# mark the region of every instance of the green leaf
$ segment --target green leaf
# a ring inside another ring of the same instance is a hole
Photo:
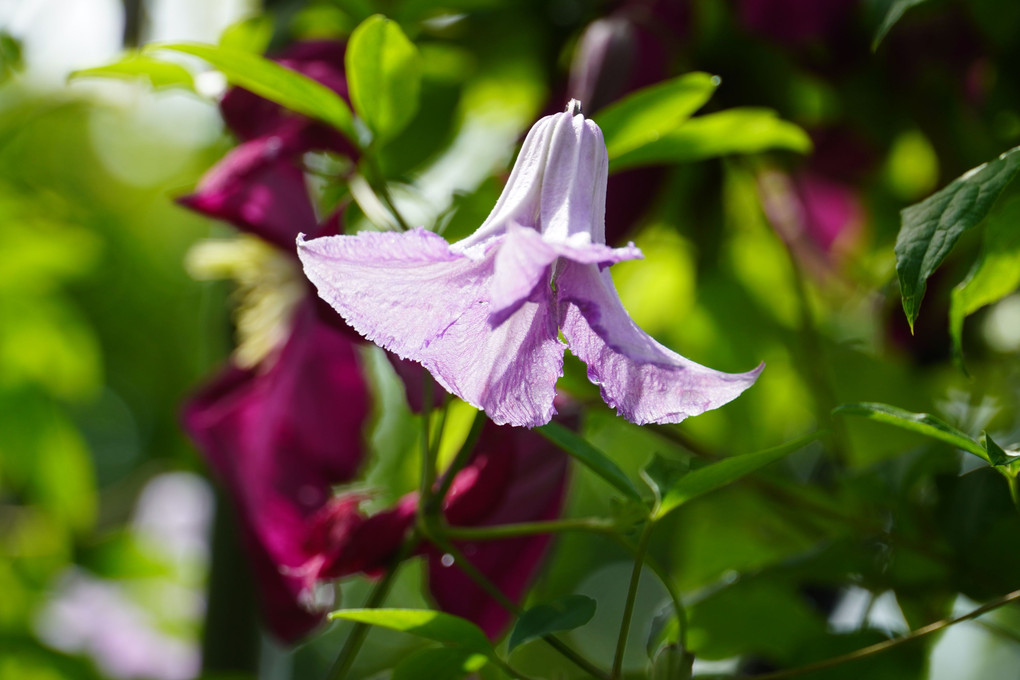
[[[656,453],[641,471],[642,478],[648,485],[655,495],[656,501],[660,503],[670,488],[679,482],[682,477],[690,472],[690,465],[688,461],[670,459]]]
[[[425,649],[410,655],[401,661],[393,670],[391,680],[458,680],[481,669],[489,661],[486,655],[459,648],[442,647]]]
[[[177,87],[181,87],[194,91],[195,85],[193,76],[187,69],[180,65],[136,54],[132,54],[119,61],[103,66],[75,71],[69,74],[68,79],[91,78],[91,77],[129,79],[133,80],[140,79],[148,80],[152,87],[156,90]]]
[[[995,302],[1015,291],[1020,283],[1020,200],[1011,200],[1001,210],[990,216],[984,230],[982,251],[966,279],[956,286],[952,292],[949,311],[951,336],[953,341],[954,357],[959,365],[963,367],[962,332],[965,318],[982,307]]]
[[[653,515],[653,519],[659,519],[683,504],[691,500],[736,481],[747,475],[796,451],[818,438],[822,433],[816,432],[787,443],[763,451],[726,458],[694,470],[672,482],[667,489],[660,491],[661,499]]]
[[[675,129],[706,103],[711,97],[720,82],[717,78],[705,73],[695,72],[642,89],[611,105],[596,114],[594,118],[602,130],[610,160],[656,140]]]
[[[514,626],[510,634],[508,644],[508,652],[529,641],[556,632],[572,630],[586,624],[593,618],[596,611],[596,601],[588,597],[574,594],[562,597],[551,602],[537,605],[524,612]]]
[[[610,172],[637,166],[688,162],[730,154],[751,154],[776,149],[807,153],[813,148],[810,138],[799,126],[779,118],[774,111],[760,108],[736,108],[690,119],[684,124],[655,141],[620,156],[610,162]]]
[[[351,140],[357,139],[351,112],[345,101],[336,92],[312,79],[260,56],[244,51],[196,43],[166,43],[147,46],[146,50],[170,50],[196,56],[208,62],[223,73],[230,82],[294,111],[326,122],[342,132]]]
[[[581,437],[560,424],[554,422],[538,428],[538,432],[590,469],[630,499],[638,501],[642,500],[641,495],[636,486],[630,479],[612,460]]]
[[[927,279],[945,259],[963,232],[979,224],[987,215],[995,201],[1020,169],[1020,146],[1002,154],[996,159],[969,171],[929,198],[902,211],[902,221],[895,248],[903,308],[912,330],[925,292]]]
[[[220,36],[219,45],[223,48],[248,52],[260,55],[266,51],[272,39],[274,28],[271,16],[267,15],[257,15],[236,22],[227,27]]]
[[[927,0],[892,0],[881,24],[875,34],[872,44],[872,51],[876,51],[879,45],[893,25],[898,22],[905,12],[911,8]]]
[[[991,463],[992,461],[988,452],[964,433],[930,414],[910,412],[890,405],[879,403],[853,403],[839,406],[833,410],[833,415],[856,415],[918,433],[938,440],[973,454]]]
[[[1011,457],[986,433],[982,433],[979,443],[984,448],[988,455],[988,458],[993,465],[998,466],[1006,465],[1011,462]]]
[[[355,29],[348,44],[345,61],[351,100],[356,112],[378,138],[389,139],[401,131],[413,118],[419,105],[422,66],[418,49],[405,35],[397,23],[377,14],[367,19]]]
[[[334,611],[328,616],[332,619],[343,619],[378,626],[432,640],[448,646],[492,656],[494,651],[488,639],[479,627],[467,620],[448,614],[430,610],[408,609],[349,609]]]

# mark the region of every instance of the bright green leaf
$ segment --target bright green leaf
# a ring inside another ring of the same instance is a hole
[[[973,454],[987,461],[992,462],[987,452],[967,435],[941,420],[928,414],[910,412],[890,405],[878,403],[854,403],[839,406],[833,410],[833,415],[856,415],[928,436]]]
[[[813,148],[810,138],[799,126],[779,118],[773,110],[756,108],[737,108],[690,119],[685,123],[657,140],[618,157],[610,163],[610,172],[637,166],[688,162],[732,154],[751,154],[776,149],[807,153]]]
[[[581,437],[560,424],[553,422],[541,427],[537,431],[594,472],[630,499],[640,501],[641,496],[637,488],[627,475],[608,457]]]
[[[243,19],[229,26],[222,32],[219,42],[220,47],[228,49],[244,51],[259,54],[264,53],[268,47],[273,36],[274,28],[272,18],[268,15],[259,15]]]
[[[951,336],[953,340],[954,355],[961,367],[963,362],[962,345],[962,332],[965,318],[982,307],[995,302],[1015,291],[1020,284],[1020,200],[1014,200],[1005,205],[1002,210],[991,216],[984,229],[982,252],[965,280],[955,287],[952,292],[949,311]]]
[[[75,71],[69,75],[69,79],[89,78],[93,77],[137,80],[142,79],[148,80],[152,87],[158,89],[181,87],[194,91],[195,85],[193,76],[187,69],[180,65],[140,55],[132,54],[119,61],[103,66]]]
[[[392,138],[404,128],[414,116],[418,109],[422,66],[418,49],[405,35],[397,23],[377,14],[367,19],[355,29],[350,39],[345,58],[346,70],[352,103],[357,113],[377,137],[384,139]]]
[[[331,619],[343,619],[382,627],[435,641],[451,647],[457,647],[491,656],[494,652],[489,640],[478,626],[464,619],[448,614],[430,610],[408,609],[380,609],[350,609],[334,611],[329,615]]]
[[[391,680],[458,680],[481,669],[489,661],[485,655],[459,648],[442,647],[425,649],[410,655],[404,659],[394,668]]]
[[[1002,154],[996,159],[969,171],[932,196],[903,210],[901,226],[895,248],[898,275],[903,307],[909,323],[912,328],[925,292],[927,280],[947,256],[963,232],[977,225],[986,217],[995,201],[1020,169],[1020,155],[1017,147]]]
[[[174,43],[149,45],[146,50],[170,50],[193,55],[203,59],[222,72],[231,83],[247,89],[288,109],[327,122],[342,132],[350,139],[356,139],[352,115],[345,101],[336,92],[312,79],[257,55],[243,51],[196,43]]]
[[[594,117],[603,132],[609,158],[613,159],[656,140],[675,129],[708,101],[718,86],[719,79],[705,73],[695,72],[661,83],[640,90],[598,112]]]
[[[549,603],[540,604],[530,608],[518,619],[510,634],[508,644],[508,652],[529,641],[552,633],[571,630],[584,625],[592,619],[596,611],[596,601],[588,597],[574,594],[559,598]]]
[[[819,437],[822,433],[816,432],[784,444],[758,452],[723,459],[692,471],[676,480],[668,489],[660,491],[661,500],[654,514],[654,519],[659,519],[686,502],[738,480],[745,476],[798,450]]]
[[[872,51],[875,51],[888,32],[896,22],[898,22],[905,12],[911,8],[926,1],[924,0],[892,0],[881,24],[875,34],[872,44]]]

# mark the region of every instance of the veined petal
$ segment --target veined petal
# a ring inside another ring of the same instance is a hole
[[[538,290],[496,329],[489,327],[490,292],[497,242],[485,246],[478,260],[451,249],[443,238],[423,229],[402,233],[363,233],[347,237],[328,237],[310,241],[298,240],[298,253],[309,279],[316,285],[321,295],[363,336],[402,357],[422,363],[444,388],[485,411],[494,422],[526,426],[542,425],[552,417],[555,380],[562,374],[563,343],[558,340],[555,312],[548,291]]]
[[[673,423],[718,407],[734,399],[755,382],[764,365],[746,373],[730,374],[716,371],[691,361],[659,344],[632,321],[623,307],[607,270],[600,271],[596,266],[561,260],[557,281],[560,305],[560,326],[572,352],[588,365],[588,378],[599,385],[603,399],[621,415],[636,424],[657,423]]]
[[[624,248],[615,249],[603,244],[579,241],[577,245],[566,242],[549,241],[536,230],[510,223],[496,255],[491,293],[490,324],[494,327],[500,324],[522,304],[540,284],[548,287],[550,282],[550,266],[557,258],[564,257],[579,263],[605,265],[643,257],[641,251],[632,244]]]

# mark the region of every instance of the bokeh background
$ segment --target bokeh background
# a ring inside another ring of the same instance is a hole
[[[179,406],[234,347],[230,283],[193,280],[185,256],[198,240],[234,232],[175,204],[233,144],[216,108],[214,77],[205,96],[128,81],[67,78],[72,71],[108,64],[132,46],[165,39],[216,42],[225,28],[252,15],[271,17],[273,49],[301,39],[343,39],[367,10],[393,15],[423,50],[425,74],[420,114],[383,160],[387,177],[406,186],[406,208],[420,220],[446,219],[451,237],[477,226],[498,194],[520,135],[544,112],[555,111],[576,87],[608,102],[635,88],[696,69],[720,76],[721,85],[706,111],[763,106],[806,131],[813,148],[756,151],[753,128],[734,153],[717,132],[685,162],[618,175],[610,189],[611,231],[643,248],[647,259],[612,270],[623,300],[639,325],[688,357],[726,371],[768,364],[759,384],[736,402],[666,433],[637,429],[592,404],[582,432],[634,476],[650,455],[733,454],[759,450],[832,422],[828,411],[840,402],[879,401],[938,415],[972,435],[987,429],[1006,447],[1020,440],[1020,296],[1013,294],[969,317],[963,338],[969,376],[952,363],[947,301],[982,246],[979,232],[967,235],[932,281],[913,336],[900,309],[893,250],[901,209],[1020,142],[1020,5],[994,0],[930,0],[908,10],[873,51],[873,41],[892,3],[876,0],[474,1],[0,0],[0,679],[322,678],[346,630],[339,624],[299,648],[283,647],[262,630],[243,551],[221,494],[179,427]],[[833,450],[807,449],[775,473],[782,486],[741,484],[688,505],[659,533],[652,549],[688,598],[697,673],[748,671],[802,663],[883,639],[1017,587],[1020,576],[1020,526],[1001,479],[950,449],[879,425],[837,420]],[[1015,679],[1020,662],[1020,613],[1014,608],[868,662],[816,677]],[[571,635],[576,647],[600,660],[612,646],[630,567],[626,552],[593,536],[568,536],[558,541],[533,592],[537,601],[576,591],[599,599],[597,619]],[[365,435],[375,453],[365,472],[393,498],[413,486],[415,422],[380,357],[365,353],[377,381],[376,416]],[[417,644],[404,636],[373,633],[356,669],[357,678],[376,674]],[[644,578],[626,667],[643,669],[645,634],[666,593]],[[573,479],[568,515],[609,514],[611,501],[598,481],[580,472]],[[414,569],[404,571],[391,602],[406,607],[426,604]],[[546,669],[559,662],[530,647],[518,653],[522,668]],[[1020,207],[1011,187],[990,219],[1016,221]],[[607,16],[623,37],[599,44],[592,23]],[[342,587],[342,603],[360,603],[367,585],[355,578]],[[573,364],[564,383],[583,399],[593,393]]]

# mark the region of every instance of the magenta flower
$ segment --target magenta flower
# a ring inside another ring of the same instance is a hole
[[[483,428],[473,461],[457,475],[444,504],[443,513],[451,526],[480,526],[552,520],[559,516],[566,485],[567,457],[541,436],[527,431],[499,427],[489,422]],[[316,554],[303,569],[307,587],[312,588],[315,581],[335,579],[360,572],[377,575],[397,553],[415,521],[419,496],[415,492],[402,498],[394,507],[366,518],[357,508],[363,496],[352,494],[338,498],[320,512],[316,528],[309,537],[308,551]],[[490,541],[457,542],[464,556],[510,599],[519,603],[537,571],[549,541],[549,536],[530,536]],[[493,639],[504,630],[511,616],[432,545],[420,549],[428,561],[428,588],[437,605],[445,611],[475,622]]]
[[[490,215],[473,235],[452,245],[439,236],[420,228],[406,233],[363,233],[298,241],[298,252],[306,274],[324,298],[363,336],[405,358],[422,363],[444,388],[486,412],[495,423],[529,427],[548,423],[554,413],[553,398],[566,347],[587,364],[589,380],[599,385],[604,401],[629,420],[638,424],[676,422],[729,402],[754,383],[762,367],[743,374],[722,373],[697,364],[659,344],[635,325],[621,304],[607,269],[613,263],[643,256],[635,246],[614,249],[606,246],[604,220],[608,159],[600,128],[580,113],[580,104],[573,99],[565,112],[543,118],[530,130],[507,184]]]
[[[300,155],[309,150],[341,148],[336,134],[320,124],[293,115],[248,92],[234,88],[223,98],[223,116],[243,141],[204,176],[195,193],[179,202],[210,217],[226,220],[258,238],[217,245],[218,253],[205,253],[203,257],[230,261],[229,271],[243,282],[238,327],[241,344],[228,366],[184,405],[183,425],[224,486],[234,507],[260,592],[260,602],[267,625],[279,639],[293,642],[323,621],[323,612],[309,610],[302,602],[304,582],[292,573],[312,556],[304,549],[314,515],[330,501],[333,485],[352,480],[364,458],[362,429],[368,417],[370,398],[356,351],[361,339],[317,299],[300,273],[292,245],[297,232],[336,233],[339,225],[336,218],[319,223],[304,178]],[[292,47],[281,61],[345,94],[342,43],[314,43]]]

